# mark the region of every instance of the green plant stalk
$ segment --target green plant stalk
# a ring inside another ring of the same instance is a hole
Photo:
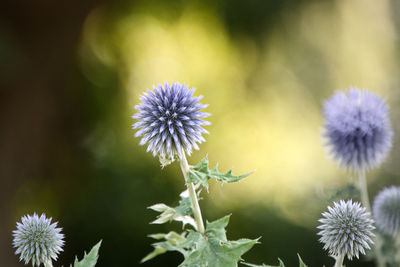
[[[334,256],[335,260],[335,264],[334,267],[343,267],[344,255],[337,255],[339,256]]]
[[[382,254],[381,251],[383,245],[383,241],[381,235],[378,233],[377,233],[375,238],[374,239],[375,247],[374,245],[374,250],[376,258],[377,267],[386,267],[386,263],[385,259]]]
[[[205,231],[205,230],[201,212],[197,197],[196,191],[193,183],[189,182],[186,182],[192,207],[192,209],[196,223],[197,227],[197,231],[204,235]],[[187,176],[190,170],[185,154],[185,153],[182,149],[182,157],[180,160],[180,166],[185,179],[185,181],[187,181]]]
[[[400,264],[400,253],[399,255],[400,251],[400,235],[398,232],[394,238],[396,251],[395,260],[397,264]]]
[[[358,177],[359,187],[361,195],[361,199],[363,206],[368,210],[366,211],[371,211],[371,208],[369,200],[367,186],[366,179],[366,175],[364,170],[359,170],[357,173]]]
[[[367,211],[371,212],[371,208],[368,193],[366,178],[366,174],[364,170],[361,170],[357,172],[358,179],[360,192],[361,194],[361,200],[363,205],[367,210]],[[381,238],[378,233],[374,239],[375,247],[374,245],[374,250],[378,267],[385,267],[385,261],[383,256],[381,252],[382,243],[383,243]]]

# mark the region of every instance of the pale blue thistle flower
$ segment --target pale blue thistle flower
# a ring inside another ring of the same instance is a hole
[[[351,88],[346,92],[338,91],[324,103],[324,115],[325,119],[324,130],[324,137],[326,137],[334,158],[339,160],[341,166],[345,166],[349,169],[358,171],[368,169],[379,166],[386,158],[391,147],[393,134],[388,114],[388,108],[385,102],[381,97],[366,90],[360,90],[356,88]]]
[[[208,121],[202,120],[211,114],[199,111],[209,106],[198,103],[203,96],[193,97],[195,89],[188,89],[188,86],[177,83],[170,84],[166,82],[163,87],[160,83],[157,87],[153,86],[153,91],[149,90],[140,97],[142,103],[134,107],[140,112],[133,115],[132,118],[140,120],[133,125],[133,129],[140,129],[135,133],[135,137],[143,136],[140,142],[140,145],[148,144],[147,152],[151,151],[154,156],[159,156],[162,161],[167,160],[173,161],[176,154],[181,159],[185,151],[189,156],[193,148],[198,150],[199,148],[197,144],[205,141],[202,134],[208,134],[208,131],[202,128],[202,126],[211,124]]]
[[[389,235],[395,236],[399,232],[400,224],[400,187],[396,186],[391,186],[380,191],[374,200],[372,212],[373,213],[373,217],[376,223],[377,228],[383,232]]]
[[[328,212],[321,213],[324,218],[318,219],[321,224],[317,228],[322,230],[317,234],[322,237],[318,240],[324,244],[324,249],[329,251],[330,255],[335,256],[347,256],[350,260],[354,257],[358,258],[360,253],[365,254],[365,250],[370,248],[370,244],[373,244],[372,238],[375,237],[371,230],[374,230],[373,221],[369,212],[357,202],[352,202],[352,200],[344,201],[342,200],[338,203],[334,202],[333,207],[328,207]]]
[[[13,246],[17,249],[15,254],[20,254],[20,261],[24,261],[26,265],[32,260],[32,266],[43,264],[47,266],[52,263],[50,262],[57,259],[57,254],[62,251],[62,247],[64,244],[63,240],[64,236],[61,232],[62,228],[57,228],[57,222],[51,223],[52,218],[46,218],[43,213],[40,217],[35,213],[33,216],[27,215],[21,218],[21,223],[17,222],[17,230],[13,230]]]

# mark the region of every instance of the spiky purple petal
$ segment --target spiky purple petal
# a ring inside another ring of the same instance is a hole
[[[378,229],[386,234],[394,236],[398,234],[400,229],[400,187],[396,186],[391,186],[380,191],[374,200],[372,212]]]
[[[160,83],[157,87],[153,86],[153,90],[149,90],[140,97],[142,103],[134,107],[139,111],[131,117],[140,120],[133,124],[133,129],[138,129],[134,137],[142,136],[140,145],[148,144],[147,152],[152,152],[153,156],[158,156],[162,159],[166,159],[173,160],[175,156],[181,157],[183,151],[189,155],[191,154],[193,148],[197,150],[199,149],[198,145],[206,140],[201,135],[209,133],[201,126],[210,125],[208,121],[202,120],[211,114],[199,111],[209,106],[199,103],[203,96],[193,97],[195,89],[188,89],[188,86],[177,83],[170,84],[166,82],[163,87]]]
[[[385,102],[381,97],[366,90],[360,90],[356,88],[349,88],[347,92],[338,91],[324,103],[324,115],[325,119],[324,130],[324,136],[327,140],[327,144],[331,149],[331,153],[335,160],[339,160],[341,166],[345,166],[349,169],[354,170],[367,170],[371,168],[379,166],[386,158],[391,147],[393,134],[388,114],[388,108]]]

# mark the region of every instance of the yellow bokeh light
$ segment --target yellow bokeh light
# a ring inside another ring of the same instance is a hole
[[[253,175],[237,184],[224,186],[223,194],[218,188],[210,192],[210,198],[218,206],[236,208],[256,203],[277,204],[288,217],[300,223],[315,220],[298,209],[298,205],[306,205],[310,211],[320,209],[321,202],[309,203],[309,196],[316,196],[321,188],[346,183],[350,175],[331,162],[321,136],[323,120],[321,112],[322,100],[336,89],[344,89],[349,86],[367,87],[384,95],[388,90],[394,70],[395,38],[387,1],[362,1],[364,5],[358,5],[359,1],[337,1],[333,3],[315,2],[303,5],[299,12],[287,14],[292,17],[283,27],[270,32],[261,48],[255,45],[252,40],[242,36],[233,39],[211,9],[187,9],[181,16],[168,20],[146,13],[133,13],[116,22],[112,36],[105,37],[118,53],[120,61],[115,67],[119,69],[120,77],[127,94],[127,113],[133,112],[131,107],[138,103],[138,95],[153,84],[176,81],[184,82],[199,89],[195,92],[205,96],[202,102],[211,104],[207,111],[212,113],[210,131],[207,141],[194,156],[196,160],[208,153],[211,164],[218,162],[222,171],[234,166],[234,172],[241,173],[258,169]],[[94,34],[99,31],[95,22],[101,18],[101,10],[96,10],[89,18],[86,24],[84,41],[101,60],[109,64],[116,64],[111,55]],[[321,85],[320,92],[308,88],[302,73],[317,80],[323,70],[330,79]],[[310,59],[310,55],[293,50],[299,43],[320,58]],[[318,60],[325,70],[315,67],[309,60]]]

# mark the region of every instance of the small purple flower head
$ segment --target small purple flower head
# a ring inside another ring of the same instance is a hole
[[[399,233],[400,227],[400,187],[396,186],[392,186],[381,190],[375,198],[372,211],[374,219],[375,219],[377,228],[381,231],[389,235],[395,236]]]
[[[341,166],[345,165],[348,169],[355,170],[367,170],[371,168],[379,166],[386,158],[391,147],[393,134],[390,121],[388,115],[388,108],[384,100],[377,95],[365,90],[360,90],[356,88],[351,88],[346,92],[338,91],[324,103],[324,115],[325,119],[324,130],[324,137],[327,138],[327,143],[330,147],[335,160],[339,160]]]
[[[44,264],[45,265],[51,263],[52,259],[56,260],[58,255],[62,250],[64,236],[61,232],[62,228],[57,228],[57,222],[51,223],[52,218],[46,218],[44,214],[39,217],[36,213],[33,216],[27,215],[21,218],[21,223],[17,222],[17,230],[13,231],[13,246],[17,249],[15,254],[20,254],[20,261],[24,261],[26,265],[32,260],[32,266]]]
[[[188,89],[188,86],[177,83],[170,84],[166,82],[163,87],[160,83],[157,87],[153,86],[153,91],[149,90],[139,98],[143,102],[135,107],[139,112],[132,116],[132,118],[140,120],[133,125],[133,129],[140,129],[135,133],[135,137],[143,136],[140,142],[140,145],[148,144],[147,152],[151,151],[154,157],[159,155],[161,162],[173,161],[176,154],[180,159],[185,151],[189,156],[193,149],[199,150],[197,143],[201,143],[205,141],[202,135],[203,133],[208,134],[208,131],[202,128],[202,126],[211,124],[209,122],[201,119],[208,117],[210,113],[198,112],[208,106],[198,103],[203,96],[193,97],[195,89]]]
[[[334,202],[334,207],[328,207],[328,212],[321,213],[324,218],[318,219],[321,224],[317,228],[322,230],[317,234],[322,237],[318,240],[324,244],[324,249],[329,250],[330,255],[335,256],[347,256],[350,260],[354,257],[358,258],[360,253],[365,254],[365,250],[370,248],[370,244],[373,244],[372,238],[375,237],[371,230],[374,230],[373,221],[369,212],[357,202],[352,203],[352,200],[344,201],[342,200],[338,203]]]

